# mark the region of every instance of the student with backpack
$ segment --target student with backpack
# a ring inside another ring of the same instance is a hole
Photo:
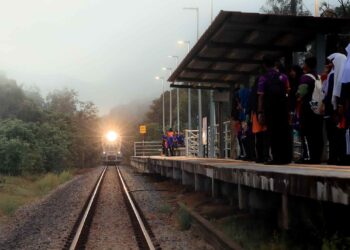
[[[322,85],[320,77],[316,72],[317,61],[315,57],[306,58],[303,68],[304,74],[301,78],[297,93],[297,100],[300,104],[300,128],[301,134],[305,137],[309,159],[305,159],[300,163],[320,164],[323,151],[323,109],[322,105],[324,97],[322,93]]]
[[[267,129],[267,138],[269,146],[270,146],[272,159],[266,162],[266,164],[287,164],[291,162],[292,154],[291,146],[292,148],[291,132],[289,124],[289,117],[288,98],[289,84],[288,77],[284,74],[279,72],[275,67],[275,59],[269,56],[264,56],[263,61],[263,66],[266,71],[266,73],[261,76],[258,81],[258,120],[261,125],[266,125]]]

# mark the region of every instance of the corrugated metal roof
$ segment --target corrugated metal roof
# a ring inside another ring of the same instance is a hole
[[[286,16],[266,14],[234,12],[221,11],[215,20],[202,36],[171,76],[167,81],[174,82],[182,82],[171,86],[176,87],[207,88],[227,88],[231,84],[246,80],[249,76],[253,76],[257,74],[260,68],[262,57],[267,54],[279,57],[290,56],[292,52],[298,52],[305,51],[308,44],[315,39],[318,34],[346,34],[350,32],[350,19],[330,18],[326,18],[306,16]],[[201,87],[197,86],[200,82]]]

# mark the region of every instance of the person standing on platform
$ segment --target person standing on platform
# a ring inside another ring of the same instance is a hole
[[[263,163],[268,161],[269,157],[269,149],[268,145],[266,145],[267,140],[266,139],[266,131],[267,129],[265,125],[261,125],[258,121],[258,96],[257,92],[258,86],[258,79],[256,79],[253,86],[252,86],[249,99],[248,111],[250,115],[250,119],[252,130],[252,131],[254,138],[255,161],[257,163]]]
[[[164,156],[168,156],[168,149],[167,140],[167,136],[164,134],[162,134],[162,155]]]
[[[292,155],[291,144],[291,135],[289,123],[288,101],[289,83],[287,76],[284,74],[279,72],[275,67],[275,59],[269,56],[264,56],[263,61],[263,66],[266,71],[259,79],[258,84],[258,120],[261,126],[267,125],[267,137],[271,152],[272,159],[265,163],[268,164],[287,164],[291,162]]]
[[[327,138],[329,142],[329,155],[328,164],[339,164],[344,161],[345,155],[345,127],[344,120],[344,116],[341,111],[342,111],[340,100],[341,78],[343,73],[344,65],[346,60],[346,56],[340,53],[335,53],[327,57],[330,63],[331,71],[327,78],[326,85],[324,86],[325,94],[324,102],[325,108],[325,112],[324,117],[326,122],[326,126]],[[338,85],[337,89],[334,88]]]
[[[174,133],[172,129],[173,128],[169,128],[169,130],[167,132],[167,142],[169,154],[169,156],[174,156]]]
[[[303,161],[303,159],[307,159],[309,157],[308,154],[307,148],[304,136],[300,135],[300,105],[298,104],[296,95],[300,81],[300,79],[303,74],[303,69],[298,65],[293,65],[289,72],[290,91],[288,96],[289,98],[289,106],[292,129],[296,131],[298,138],[300,138],[301,148],[301,154],[299,158],[295,160],[298,162]],[[295,143],[295,141],[292,142]]]
[[[241,129],[241,118],[242,108],[239,94],[240,88],[238,85],[233,91],[233,97],[231,115],[231,158],[234,159],[240,159],[245,156],[244,155],[244,151],[241,138],[242,138]],[[238,141],[238,146],[237,144]]]
[[[344,66],[344,67],[342,79],[342,86],[341,99],[343,103],[344,107],[345,121],[346,132],[345,130],[346,136],[346,158],[344,164],[346,165],[350,165],[350,42],[346,48],[347,55],[347,59]]]
[[[315,57],[311,57],[306,59],[303,67],[304,74],[301,78],[297,93],[298,102],[300,103],[300,119],[301,135],[305,137],[308,151],[309,159],[305,159],[300,163],[320,164],[322,156],[323,150],[323,116],[314,112],[311,105],[314,90],[316,85],[316,81],[320,80],[320,79],[316,72],[317,61]]]

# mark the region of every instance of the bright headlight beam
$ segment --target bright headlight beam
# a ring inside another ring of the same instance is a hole
[[[109,131],[106,136],[107,140],[111,142],[114,142],[117,138],[118,137],[117,133],[113,131]]]

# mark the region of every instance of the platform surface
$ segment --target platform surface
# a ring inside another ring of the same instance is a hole
[[[197,158],[191,157],[174,157],[152,156],[147,157],[137,157],[143,159],[149,159],[167,161],[176,161],[189,162],[189,163],[201,165],[206,167],[219,168],[243,169],[256,171],[261,172],[270,172],[286,174],[301,175],[319,177],[326,177],[348,179],[350,180],[350,166],[321,165],[300,164],[278,165],[271,165],[259,164],[252,162],[236,160],[226,159]]]

